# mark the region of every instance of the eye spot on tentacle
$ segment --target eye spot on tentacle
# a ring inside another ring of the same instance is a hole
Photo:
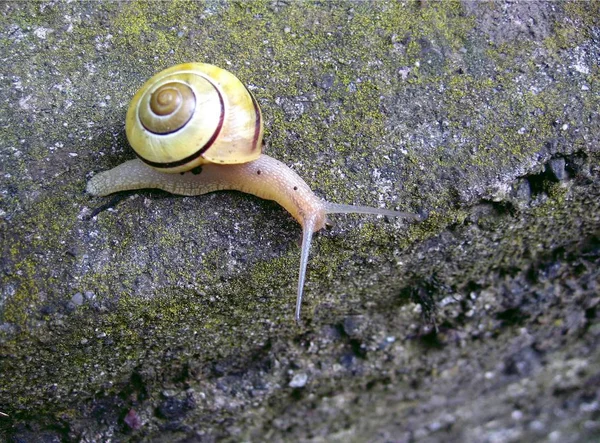
[[[295,191],[299,188],[297,186],[294,186],[293,190]]]
[[[192,172],[193,175],[199,175],[202,171],[202,166],[198,166],[194,168],[189,172]]]
[[[260,175],[261,174],[261,170],[257,170],[257,175]]]

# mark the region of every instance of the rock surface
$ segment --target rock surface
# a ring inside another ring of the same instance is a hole
[[[600,437],[600,320],[600,2],[436,2],[310,3],[269,0],[253,2],[7,2],[0,5],[0,240],[0,439],[11,441],[265,441],[585,441]],[[87,179],[132,157],[122,125],[128,102],[142,82],[160,69],[185,61],[209,62],[231,70],[251,89],[264,111],[266,151],[295,169],[319,195],[333,202],[386,206],[429,215],[422,224],[355,216],[335,216],[335,226],[316,237],[311,259],[301,325],[293,322],[300,228],[274,203],[237,193],[216,193],[192,199],[151,191],[124,194],[119,202],[84,194]]]

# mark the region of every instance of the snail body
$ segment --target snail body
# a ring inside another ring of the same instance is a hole
[[[172,67],[152,77],[134,96],[126,117],[126,134],[138,158],[128,161],[110,170],[97,174],[88,183],[86,191],[93,195],[103,196],[119,191],[154,188],[181,195],[194,196],[221,190],[236,190],[280,203],[303,227],[302,246],[295,318],[299,321],[303,289],[312,235],[325,226],[328,213],[364,213],[418,219],[416,214],[394,211],[378,208],[330,203],[318,198],[302,178],[283,163],[261,152],[263,128],[261,112],[255,99],[245,87],[233,74],[212,65],[197,63],[189,63]],[[169,116],[174,116],[176,121],[169,121]],[[193,105],[185,102],[194,99]]]

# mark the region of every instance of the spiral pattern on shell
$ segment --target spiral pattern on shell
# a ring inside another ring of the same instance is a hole
[[[127,138],[139,158],[150,166],[168,172],[183,172],[205,163],[232,164],[250,162],[261,155],[263,127],[261,113],[257,102],[244,85],[231,73],[212,65],[197,63],[190,63],[175,66],[158,73],[144,84],[134,97],[127,113],[126,124]]]
[[[196,107],[196,98],[191,87],[182,83],[176,82],[171,82],[161,86],[150,95],[150,99],[148,105],[139,109],[139,116],[141,124],[149,131],[158,134],[166,134],[177,131],[186,125],[192,117]]]

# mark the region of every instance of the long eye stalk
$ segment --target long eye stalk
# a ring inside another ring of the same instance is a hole
[[[358,206],[325,202],[325,211],[327,214],[340,213],[346,214],[351,213],[356,213],[380,215],[411,219],[416,220],[420,220],[421,218],[418,214],[396,211],[380,208],[365,206]]]
[[[306,219],[303,225],[303,231],[301,251],[300,265],[297,298],[295,314],[296,323],[300,321],[300,313],[305,279],[308,260],[311,243],[314,230],[316,223],[316,216],[313,216]]]

